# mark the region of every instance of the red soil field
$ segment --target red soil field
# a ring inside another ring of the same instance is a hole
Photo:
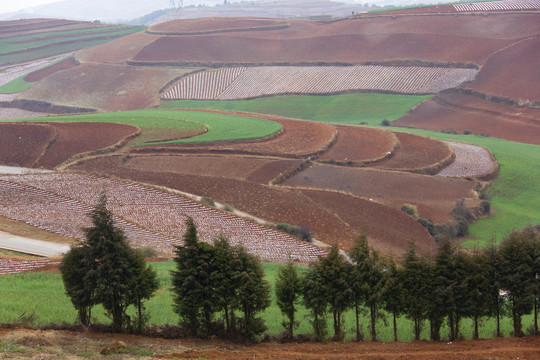
[[[54,73],[59,71],[77,66],[78,64],[74,57],[70,57],[55,64],[39,70],[33,72],[24,77],[24,81],[29,82],[35,82],[39,81],[48,76]]]
[[[488,94],[519,100],[537,101],[540,105],[540,36],[537,36],[517,43],[493,54],[488,60],[482,68],[477,77],[472,83],[461,85],[468,88]]]
[[[534,36],[540,33],[540,26],[535,14],[506,14],[482,17],[465,15],[399,16],[368,16],[331,22],[309,22],[291,21],[291,27],[281,30],[218,34],[176,37],[156,37],[156,41],[144,48],[133,60],[145,62],[204,63],[257,63],[336,62],[359,63],[359,62],[404,59],[443,62],[469,62],[481,64],[494,52],[528,36]],[[199,19],[202,28],[206,19]]]
[[[183,74],[183,70],[147,67],[141,68],[124,65],[92,64],[87,63],[76,67],[52,74],[33,86],[24,93],[24,99],[45,101],[60,105],[91,108],[107,111],[116,111],[151,108],[159,105],[159,90],[172,79]]]
[[[161,151],[187,151],[210,152],[224,152],[258,154],[292,157],[298,157],[311,155],[324,151],[334,140],[337,130],[333,125],[310,121],[296,120],[289,119],[277,116],[242,112],[237,112],[213,110],[192,110],[197,111],[219,113],[252,117],[274,121],[279,123],[283,126],[283,130],[277,134],[268,138],[249,141],[235,141],[214,143],[194,144],[178,144],[154,147],[150,146],[134,150],[143,152],[152,151],[158,149]],[[302,138],[302,142],[297,140]]]
[[[145,46],[153,42],[156,38],[155,36],[142,32],[138,32],[119,39],[115,40],[86,49],[77,52],[76,57],[80,62],[92,62],[114,64],[121,64],[133,57]]]
[[[29,34],[54,31],[60,31],[60,29],[67,30],[68,27],[75,27],[80,28],[80,26],[86,26],[91,25],[89,22],[83,22],[70,20],[48,19],[23,19],[21,20],[4,21],[0,22],[0,38],[18,36],[29,35]],[[92,25],[95,29],[97,25]]]
[[[138,128],[132,126],[120,124],[96,123],[49,123],[49,125],[55,129],[58,135],[56,139],[50,146],[35,166],[40,167],[53,168],[73,156],[83,152],[93,151],[113,145],[127,137],[137,132]]]
[[[50,143],[56,137],[57,133],[54,127],[42,124],[20,123],[0,123],[0,163],[4,165],[9,165],[27,167],[32,167]]]
[[[364,127],[340,125],[335,125],[338,130],[338,134],[336,142],[326,151],[317,157],[321,160],[333,160],[337,162],[346,162],[360,163],[364,162],[377,161],[387,156],[387,152],[393,152],[398,143],[396,136],[392,132],[379,129]]]
[[[455,94],[440,94],[435,97],[420,104],[407,115],[392,123],[397,126],[412,127],[436,131],[449,130],[461,133],[468,131],[473,134],[502,138],[507,140],[540,145],[540,109],[536,109],[500,104],[486,101],[478,97]]]
[[[383,161],[374,165],[374,167],[386,169],[405,170],[409,170],[430,169],[425,172],[431,174],[437,172],[436,167],[438,170],[437,164],[447,163],[452,161],[453,157],[453,153],[450,147],[445,143],[439,140],[412,134],[394,132],[399,141],[399,146],[388,160]],[[432,169],[435,171],[430,171]]]
[[[365,198],[370,198],[376,201],[399,208],[404,204],[413,204],[418,206],[420,216],[432,220],[437,223],[444,223],[450,219],[450,213],[459,199],[466,198],[475,198],[473,191],[475,183],[471,181],[437,177],[408,173],[381,170],[369,168],[359,168],[341,167],[322,164],[318,164],[307,169],[282,183],[288,186],[304,188],[325,189],[347,192]]]
[[[279,29],[288,26],[287,20],[266,18],[222,17],[206,18],[203,22],[199,19],[174,20],[151,26],[148,31],[152,33],[183,34],[213,32],[248,31],[267,30]]]
[[[246,180],[261,183],[266,183],[289,169],[298,166],[300,162],[299,160],[280,160],[265,158],[230,156],[184,155],[178,156],[164,156],[160,155],[140,156],[131,157],[123,163],[123,167],[144,172],[166,172],[174,174],[201,176],[220,177],[246,181]]]
[[[169,187],[201,196],[208,196],[218,202],[231,205],[240,210],[275,223],[283,222],[295,225],[307,225],[313,233],[316,239],[329,244],[337,243],[341,248],[349,249],[361,228],[356,221],[351,225],[342,219],[350,216],[351,207],[338,208],[330,210],[325,206],[299,190],[277,187],[272,187],[254,183],[250,181],[241,181],[219,177],[175,174],[167,172],[145,172],[122,167],[122,157],[109,157],[91,160],[69,167],[73,170],[80,170],[112,175],[122,178]],[[377,242],[384,242],[382,248],[389,249],[394,239],[402,239],[404,232],[398,227],[388,227],[387,232],[373,231],[377,238],[373,238],[368,234],[375,247]],[[384,223],[395,214],[395,210],[388,207],[388,214],[376,219]],[[351,197],[351,202],[366,205],[359,198]],[[423,236],[418,242],[427,243],[433,239]],[[369,224],[370,229],[384,228],[384,225]],[[415,233],[421,234],[423,230],[418,228]],[[395,248],[396,252],[405,250]],[[406,226],[416,226],[411,224]]]

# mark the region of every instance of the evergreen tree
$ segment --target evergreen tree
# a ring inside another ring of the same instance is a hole
[[[413,328],[415,340],[420,340],[420,336],[424,320],[426,319],[431,295],[430,292],[431,288],[430,279],[432,272],[430,268],[429,263],[425,257],[419,257],[416,253],[416,246],[411,242],[404,256],[402,274],[401,278],[404,291],[403,295],[404,314],[413,321]]]
[[[313,341],[323,341],[327,334],[327,327],[326,316],[328,304],[326,296],[326,288],[320,273],[318,270],[317,263],[313,264],[305,276],[303,283],[303,301],[304,305],[311,313],[311,320],[314,333]]]
[[[91,306],[101,303],[112,319],[112,331],[122,331],[130,321],[125,311],[131,304],[137,304],[142,310],[142,299],[149,298],[158,286],[155,273],[145,266],[144,261],[128,244],[127,239],[122,230],[114,225],[112,213],[106,208],[107,196],[103,193],[93,211],[89,213],[93,226],[83,229],[87,241],[80,247],[74,247],[65,256],[61,270],[67,292],[78,311],[79,317],[83,324],[89,324],[91,311]],[[75,284],[75,276],[79,279],[80,285]]]
[[[69,252],[65,254],[59,267],[66,292],[71,301],[78,313],[78,321],[84,326],[89,327],[91,319],[91,308],[96,304],[95,295],[95,286],[84,280],[90,269],[87,265],[86,259],[88,258],[87,253],[88,248],[84,246],[72,246]]]
[[[135,323],[136,330],[140,333],[142,333],[149,319],[149,315],[146,313],[143,301],[146,299],[150,299],[159,288],[156,271],[150,266],[146,264],[144,254],[138,250],[133,250],[133,254],[131,257],[131,265],[135,272],[136,276],[133,277],[130,286],[130,291],[133,297],[131,302],[137,307],[137,317]]]
[[[536,290],[536,280],[534,275],[533,260],[530,251],[530,233],[526,231],[522,232],[514,231],[505,238],[499,247],[500,261],[501,288],[507,292],[507,296],[510,300],[514,331],[514,336],[523,336],[524,334],[522,327],[522,316],[532,312]]]
[[[500,294],[500,289],[502,289],[501,280],[501,260],[498,248],[493,239],[484,251],[487,281],[486,315],[490,317],[495,317],[496,321],[496,336],[498,337],[502,336],[500,325],[500,320],[507,312],[507,303],[504,298]]]
[[[357,325],[357,340],[359,335],[358,322],[358,306],[357,297],[363,296],[365,306],[368,307],[370,314],[370,329],[372,341],[376,341],[377,336],[376,327],[377,319],[381,316],[379,310],[387,285],[387,275],[385,271],[385,265],[381,260],[377,252],[369,247],[367,237],[364,232],[356,240],[350,254],[354,267],[352,270],[353,278],[356,279],[353,284],[356,286],[352,289],[355,299]]]
[[[332,312],[333,318],[334,338],[340,340],[344,338],[343,329],[343,313],[351,306],[353,298],[353,293],[349,284],[349,280],[352,268],[350,264],[340,255],[337,245],[334,245],[327,256],[319,258],[316,267],[319,274],[318,275],[322,283],[325,290],[329,311]]]
[[[467,316],[473,319],[473,339],[479,339],[479,323],[480,319],[488,314],[489,290],[488,260],[485,254],[477,251],[474,251],[471,255],[466,257],[467,274],[466,281],[466,293],[467,303],[465,307]]]
[[[192,217],[187,217],[186,224],[187,229],[183,238],[184,244],[175,247],[175,256],[174,261],[176,265],[176,270],[172,272],[173,291],[175,296],[174,301],[174,310],[180,317],[180,324],[184,328],[193,336],[208,335],[213,318],[216,298],[211,275],[213,271],[214,250],[212,246],[199,241],[196,227]]]
[[[276,298],[278,307],[287,320],[282,323],[288,333],[289,338],[294,338],[294,327],[298,325],[298,323],[295,319],[295,315],[297,311],[297,306],[301,300],[302,288],[302,281],[298,273],[296,266],[290,261],[284,266],[280,267],[275,287]]]
[[[402,271],[398,269],[394,260],[390,257],[387,267],[387,286],[383,298],[383,306],[386,311],[392,314],[393,322],[393,327],[394,341],[398,342],[397,323],[397,319],[404,311],[404,291],[401,279],[402,275]]]
[[[268,282],[264,280],[264,272],[259,260],[254,255],[250,254],[240,245],[235,248],[235,258],[239,266],[235,268],[235,272],[233,279],[235,286],[239,310],[244,314],[240,320],[242,324],[242,332],[245,337],[250,340],[255,340],[256,336],[261,334],[267,329],[262,318],[257,317],[258,314],[266,309],[271,304],[270,295],[270,286]]]

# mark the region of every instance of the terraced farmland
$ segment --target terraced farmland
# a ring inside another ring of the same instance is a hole
[[[0,275],[11,274],[15,273],[31,271],[36,270],[41,270],[44,268],[51,266],[57,266],[60,262],[59,260],[49,259],[32,260],[10,259],[0,259]]]
[[[459,142],[447,141],[452,150],[456,155],[455,161],[447,167],[440,171],[436,176],[451,177],[473,177],[483,175],[492,172],[496,170],[497,164],[492,155],[487,149],[479,146]]]
[[[454,4],[453,7],[459,12],[487,11],[502,11],[525,10],[536,10],[540,9],[540,0],[505,0],[503,1],[492,1],[482,2],[464,3]]]
[[[266,67],[250,67],[223,69],[215,71],[205,71],[184,78],[165,94],[162,98],[167,100],[186,99],[209,100],[231,100],[253,98],[264,96],[280,94],[328,94],[362,90],[366,90],[412,94],[419,94],[436,93],[446,89],[455,87],[464,82],[473,80],[477,73],[475,69],[424,67],[353,66],[311,66],[307,67],[287,66],[270,66]]]
[[[204,241],[211,242],[218,234],[225,234],[233,244],[242,244],[250,252],[266,261],[277,262],[286,262],[289,256],[294,260],[302,262],[314,261],[319,255],[325,254],[323,250],[272,229],[234,215],[201,205],[187,198],[140,185],[116,180],[68,173],[48,173],[31,175],[9,175],[0,177],[0,215],[11,219],[18,220],[45,230],[73,238],[84,239],[82,228],[90,226],[90,221],[87,216],[103,190],[107,193],[109,209],[113,212],[115,221],[125,232],[134,247],[151,246],[163,253],[173,254],[173,245],[181,244],[181,238],[185,231],[184,223],[187,216],[193,217],[198,227],[200,238]]]

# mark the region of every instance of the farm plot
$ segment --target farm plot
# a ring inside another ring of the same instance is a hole
[[[157,24],[148,29],[148,33],[175,35],[191,35],[226,32],[240,31],[280,30],[289,26],[289,21],[281,19],[259,18],[235,17],[216,17],[202,20],[196,19],[174,20]]]
[[[266,183],[289,169],[297,167],[301,162],[298,160],[280,160],[265,158],[230,156],[184,155],[178,156],[172,156],[168,155],[164,156],[155,155],[130,157],[123,165],[126,168],[146,172],[168,172],[173,174],[177,174],[220,177],[241,180],[247,180]]]
[[[540,145],[540,109],[527,108],[489,102],[478,97],[456,94],[440,94],[435,97],[420,104],[408,114],[393,123],[395,126],[412,127],[435,131],[443,131],[452,133],[471,134],[493,137],[499,137],[507,140]]]
[[[213,142],[209,141],[206,145],[202,136],[185,140],[186,144],[174,144],[166,147],[160,146],[154,147],[146,146],[142,148],[132,150],[142,152],[159,150],[160,151],[172,151],[225,152],[270,155],[293,157],[301,157],[323,152],[335,139],[337,131],[333,125],[307,121],[301,121],[284,118],[277,116],[249,113],[214,110],[197,111],[202,117],[204,113],[212,113],[239,117],[261,119],[278,123],[282,128],[280,132],[275,131],[273,136],[263,138],[259,136],[252,136],[253,140],[245,141],[232,141],[235,137],[226,138],[215,138]],[[234,126],[239,129],[247,128],[247,122],[245,126]],[[236,139],[243,139],[237,135]],[[193,144],[187,144],[188,140]],[[242,137],[250,139],[250,137]]]
[[[59,260],[49,259],[32,260],[10,259],[4,259],[0,258],[0,275],[10,274],[38,270],[52,266],[56,266],[61,263]]]
[[[299,241],[290,236],[233,215],[209,208],[180,196],[156,190],[145,186],[114,180],[77,174],[59,173],[0,177],[0,184],[2,205],[0,211],[2,216],[22,221],[46,230],[77,238],[82,238],[81,228],[89,225],[89,220],[86,215],[92,208],[103,190],[108,195],[108,207],[115,216],[115,220],[135,246],[152,246],[162,252],[172,254],[174,245],[180,243],[185,230],[184,222],[187,216],[193,217],[198,227],[200,236],[203,241],[212,241],[214,237],[221,233],[229,237],[232,244],[242,244],[250,252],[267,261],[276,262],[285,262],[290,254],[292,259],[303,262],[308,262],[314,260],[325,252],[310,244]]]
[[[359,225],[362,219],[358,218],[353,222],[356,213],[353,208],[347,206],[331,208],[320,201],[305,194],[305,189],[296,189],[261,185],[250,181],[241,181],[220,177],[174,174],[167,172],[153,172],[130,169],[123,167],[121,157],[111,157],[94,159],[72,166],[71,169],[111,175],[121,178],[159,185],[181,190],[201,196],[207,196],[223,204],[229,204],[240,210],[275,223],[287,223],[295,225],[307,225],[316,239],[328,244],[338,244],[342,249],[349,250],[365,222]],[[374,231],[376,238],[369,234],[370,240],[377,247],[376,242],[383,242],[389,244],[407,235],[403,232],[402,228],[385,225],[392,216],[395,210],[386,206],[389,212],[373,218],[374,224],[368,224],[368,228],[387,228],[386,232]],[[421,233],[423,228],[411,217],[404,227],[417,226],[421,228],[415,230],[415,234]],[[424,233],[416,239],[423,244],[433,240]],[[328,196],[341,196],[334,191],[330,191]],[[405,252],[405,248],[401,248],[397,253]],[[351,200],[354,204],[358,200]],[[344,197],[351,196],[343,194]]]
[[[24,64],[10,66],[6,66],[0,69],[0,86],[6,84],[19,77],[24,76],[56,62],[64,58],[70,54],[63,54],[61,55],[55,56],[44,59],[34,61]]]
[[[335,125],[338,130],[337,140],[329,149],[318,156],[318,160],[345,163],[357,163],[372,162],[381,160],[387,156],[389,152],[394,152],[398,144],[398,140],[392,132],[374,128],[353,126]]]
[[[297,174],[284,182],[283,185],[293,187],[315,189],[325,189],[350,193],[357,196],[370,199],[399,208],[404,204],[414,204],[418,206],[421,217],[429,218],[438,223],[445,223],[450,217],[450,213],[459,199],[468,198],[475,198],[473,190],[474,182],[455,179],[422,175],[411,173],[396,172],[369,168],[359,168],[341,167],[319,164],[311,167]]]
[[[455,161],[450,165],[439,172],[436,176],[451,177],[473,177],[482,175],[494,171],[497,166],[497,164],[492,155],[488,150],[482,147],[470,144],[450,141],[446,141],[456,155]]]
[[[24,77],[24,81],[29,82],[36,82],[41,80],[47,76],[59,71],[77,66],[78,64],[77,60],[72,56],[68,58],[60,61],[54,64],[41,69],[35,71],[31,73]]]
[[[441,169],[452,162],[454,158],[452,150],[446,143],[436,139],[406,133],[394,132],[400,144],[387,160],[373,165],[378,168],[394,170],[409,171],[433,175]]]
[[[540,9],[540,0],[505,0],[503,1],[490,1],[482,2],[464,3],[454,4],[453,6],[457,12],[462,12],[487,11],[503,11],[526,10],[536,10]]]
[[[15,166],[32,167],[41,156],[52,141],[57,137],[57,133],[54,127],[42,124],[1,123],[0,124],[0,164]]]
[[[252,98],[280,94],[327,94],[366,90],[413,94],[436,93],[446,89],[455,87],[464,82],[473,80],[478,70],[470,69],[423,67],[356,66],[269,66],[265,67],[233,68],[202,72],[187,77],[183,79],[164,95],[163,99],[231,100]]]

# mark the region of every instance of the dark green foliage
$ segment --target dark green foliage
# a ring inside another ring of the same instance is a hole
[[[500,267],[501,263],[500,255],[497,247],[493,240],[483,253],[485,262],[487,281],[486,306],[486,314],[487,316],[496,318],[496,336],[498,337],[502,336],[500,328],[500,318],[507,313],[507,303],[504,298],[500,294],[500,289],[502,288]]]
[[[415,205],[407,204],[403,204],[400,209],[416,219],[418,219],[418,213],[417,206]]]
[[[524,335],[522,327],[522,316],[532,312],[536,296],[538,292],[536,265],[536,254],[535,249],[538,236],[531,228],[527,228],[521,232],[515,231],[510,234],[504,239],[499,248],[500,262],[500,282],[503,290],[507,291],[507,296],[510,302],[512,314],[514,330],[514,336],[520,336]]]
[[[397,267],[393,258],[390,258],[387,265],[387,286],[382,300],[384,309],[388,312],[392,314],[393,322],[394,341],[398,341],[397,326],[397,319],[404,311],[404,291],[401,279],[402,275],[402,270]]]
[[[186,329],[190,335],[195,336],[207,335],[213,318],[216,297],[212,282],[211,274],[213,270],[214,251],[213,247],[208,244],[199,241],[195,224],[192,218],[188,218],[186,221],[187,230],[183,238],[185,244],[175,247],[175,260],[177,270],[172,273],[173,290],[175,295],[174,302],[174,310],[180,317],[180,325]]]
[[[311,313],[311,318],[314,334],[313,341],[323,341],[327,334],[326,314],[328,305],[326,297],[326,292],[325,285],[322,280],[320,271],[318,271],[317,266],[313,266],[307,273],[304,279],[303,286],[303,301],[304,305]]]
[[[78,310],[79,319],[83,324],[88,325],[90,321],[90,310],[93,305],[102,304],[105,309],[112,319],[112,325],[113,331],[122,331],[130,324],[130,320],[126,313],[126,309],[131,305],[137,305],[141,316],[143,311],[142,300],[150,298],[158,286],[155,272],[146,266],[143,255],[130,247],[122,230],[114,225],[112,214],[106,207],[107,200],[106,195],[102,194],[95,208],[90,214],[93,226],[83,229],[87,241],[80,247],[71,249],[66,256],[61,268],[67,294],[72,298],[72,302]],[[74,275],[79,279],[80,284],[76,285],[74,281]],[[145,322],[139,322],[139,326]]]
[[[275,290],[278,308],[287,319],[282,323],[291,339],[294,337],[294,327],[298,325],[298,323],[295,319],[295,315],[297,310],[297,305],[300,303],[302,291],[302,280],[299,275],[296,267],[290,260],[286,265],[280,268],[275,286]]]
[[[78,321],[84,326],[89,326],[91,319],[91,309],[95,302],[94,291],[94,287],[84,280],[90,269],[85,261],[87,248],[83,246],[73,246],[68,253],[65,254],[59,268],[61,272],[64,285],[67,294],[78,313]]]
[[[142,333],[148,324],[149,316],[145,310],[143,300],[151,298],[156,291],[158,290],[159,286],[157,279],[157,272],[145,262],[145,251],[136,249],[130,259],[131,261],[131,266],[135,271],[136,276],[132,279],[133,281],[130,287],[131,293],[133,296],[132,303],[137,307],[137,317],[135,320],[135,328],[137,332]]]
[[[276,229],[291,234],[291,235],[299,237],[302,241],[305,241],[311,243],[312,241],[312,236],[311,232],[308,227],[304,225],[298,226],[291,225],[286,223],[280,223],[276,225]]]
[[[361,299],[364,305],[369,309],[370,315],[370,330],[372,342],[377,340],[376,325],[377,319],[381,317],[379,310],[387,285],[387,275],[385,271],[385,264],[380,260],[377,252],[369,247],[367,236],[364,231],[359,236],[355,242],[351,251],[350,256],[354,266],[352,270],[352,291],[354,295],[356,312],[358,315],[358,300]],[[357,322],[357,340],[359,340],[359,328]]]

